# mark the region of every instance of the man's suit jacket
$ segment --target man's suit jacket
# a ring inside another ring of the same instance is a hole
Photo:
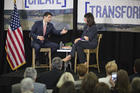
[[[34,83],[34,93],[47,93],[46,85],[41,83]],[[12,93],[21,93],[21,87],[20,83],[19,83],[12,85]]]
[[[35,42],[41,43],[41,41],[37,39],[37,36],[43,36],[43,20],[39,21],[36,21],[32,27],[30,34],[33,39],[34,43]],[[45,40],[44,41],[45,43],[48,39],[48,35],[52,33],[58,35],[60,35],[60,31],[56,30],[53,25],[52,23],[48,22],[47,25],[46,30],[46,34],[44,36]]]
[[[45,84],[46,84],[47,88],[50,89],[54,89],[52,88],[56,87],[56,85],[59,79],[63,72],[63,71],[56,70],[52,70],[48,72],[44,72],[38,77],[37,81],[42,83]]]
[[[132,80],[136,77],[140,77],[140,73],[135,73],[129,76],[130,82],[132,82]]]

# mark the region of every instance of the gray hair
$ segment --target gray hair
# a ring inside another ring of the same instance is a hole
[[[24,74],[24,78],[28,77],[34,79],[32,80],[36,80],[37,76],[37,72],[35,68],[31,67],[27,67],[25,70]]]
[[[61,58],[59,57],[54,57],[52,61],[52,69],[56,69],[61,70],[62,69],[62,65],[63,63]]]
[[[31,78],[24,78],[21,82],[21,92],[23,93],[31,91],[33,91],[34,88],[33,81]]]

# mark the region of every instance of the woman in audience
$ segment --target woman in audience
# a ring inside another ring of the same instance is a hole
[[[132,92],[130,93],[140,93],[140,77],[135,77],[132,81],[131,85],[132,87]]]
[[[73,76],[70,72],[66,72],[64,73],[63,73],[58,82],[56,86],[53,90],[53,93],[59,93],[59,90],[60,88],[65,82],[70,81],[74,83],[75,81]]]
[[[66,81],[60,88],[59,93],[76,93],[76,90],[73,82],[71,81]]]
[[[126,71],[121,69],[121,71],[120,69],[117,73],[117,78],[115,82],[111,79],[110,78],[110,82],[112,85],[113,86],[112,93],[130,93],[131,92],[131,88],[129,79],[128,74]]]
[[[95,88],[95,92],[93,93],[111,93],[109,86],[105,83],[101,82],[97,84]]]
[[[83,64],[79,64],[81,65],[78,65],[77,70],[77,74],[78,72],[79,79],[75,81],[75,87],[78,91],[81,87],[81,85],[82,81],[87,73],[88,68],[87,67],[87,66]]]
[[[83,79],[80,91],[82,93],[94,93],[95,87],[98,82],[98,79],[95,73],[91,72],[89,72],[89,73],[85,75],[84,79]]]
[[[107,84],[109,87],[110,89],[112,86],[110,83],[111,76],[113,72],[117,72],[118,71],[118,67],[116,63],[115,64],[115,60],[108,62],[105,67],[106,73],[107,76],[102,78],[99,78],[99,82],[103,82]]]

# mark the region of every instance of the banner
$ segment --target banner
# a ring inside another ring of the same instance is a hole
[[[39,10],[42,9],[40,10],[47,9],[72,9],[73,7],[73,0],[17,0],[17,5],[18,9],[23,10],[35,10],[33,9],[38,10]],[[12,7],[13,5],[12,1],[14,0],[5,0],[5,2],[4,9],[6,10],[10,10],[14,7]]]
[[[95,18],[96,23],[100,23],[115,24],[140,24],[140,1],[128,0],[78,0],[78,21],[79,23],[83,23],[83,18],[85,13],[89,12],[93,13],[93,14]]]
[[[67,29],[73,29],[73,0],[17,0],[17,8],[18,6],[21,21],[21,25],[24,31],[25,30],[31,30],[31,28],[35,21],[40,20],[44,19],[43,18],[43,14],[46,12],[50,12],[52,13],[54,17],[53,16],[52,22],[57,30],[61,30],[65,27]],[[6,30],[8,29],[8,25],[10,17],[10,15],[13,9],[13,0],[5,0],[4,10],[5,8],[4,15],[4,29]]]
[[[83,27],[84,19],[83,21],[85,13],[91,12],[94,15],[95,21],[99,29],[99,30],[108,31],[126,31],[139,32],[140,30],[140,1],[138,0],[78,0],[78,29],[81,29]]]

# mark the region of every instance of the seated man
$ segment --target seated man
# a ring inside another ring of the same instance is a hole
[[[55,43],[48,40],[48,35],[52,33],[58,35],[66,34],[67,32],[68,31],[64,29],[61,31],[57,31],[54,27],[52,23],[50,22],[52,18],[52,14],[49,12],[45,12],[43,16],[43,20],[40,21],[36,21],[34,25],[32,27],[30,34],[33,39],[32,43],[31,44],[34,49],[35,47],[36,59],[36,65],[39,65],[39,60],[38,62],[39,58],[39,55],[38,57],[41,46],[42,47],[52,48],[51,49],[52,53],[53,53],[57,50],[58,46],[59,45]]]
[[[34,88],[33,81],[31,78],[25,78],[21,81],[20,85],[21,83],[21,93],[33,93]]]
[[[63,62],[62,64],[62,59],[59,57],[54,57],[52,61],[52,70],[51,71],[47,71],[42,73],[41,74],[37,80],[39,82],[46,84],[47,88],[49,89],[53,89],[56,85],[56,84],[58,81],[63,72],[62,70],[61,72],[62,66]]]
[[[134,65],[134,74],[133,74],[129,76],[130,80],[130,82],[134,79],[132,78],[139,77],[140,77],[140,59],[136,59]]]
[[[35,69],[31,67],[27,67],[24,73],[24,78],[31,78],[34,82],[33,81],[34,86],[34,90],[33,93],[47,93],[46,85],[42,83],[35,82],[37,78],[37,73],[36,69]],[[21,84],[19,83],[12,85],[12,93],[21,93],[21,89],[19,88],[21,88]]]

